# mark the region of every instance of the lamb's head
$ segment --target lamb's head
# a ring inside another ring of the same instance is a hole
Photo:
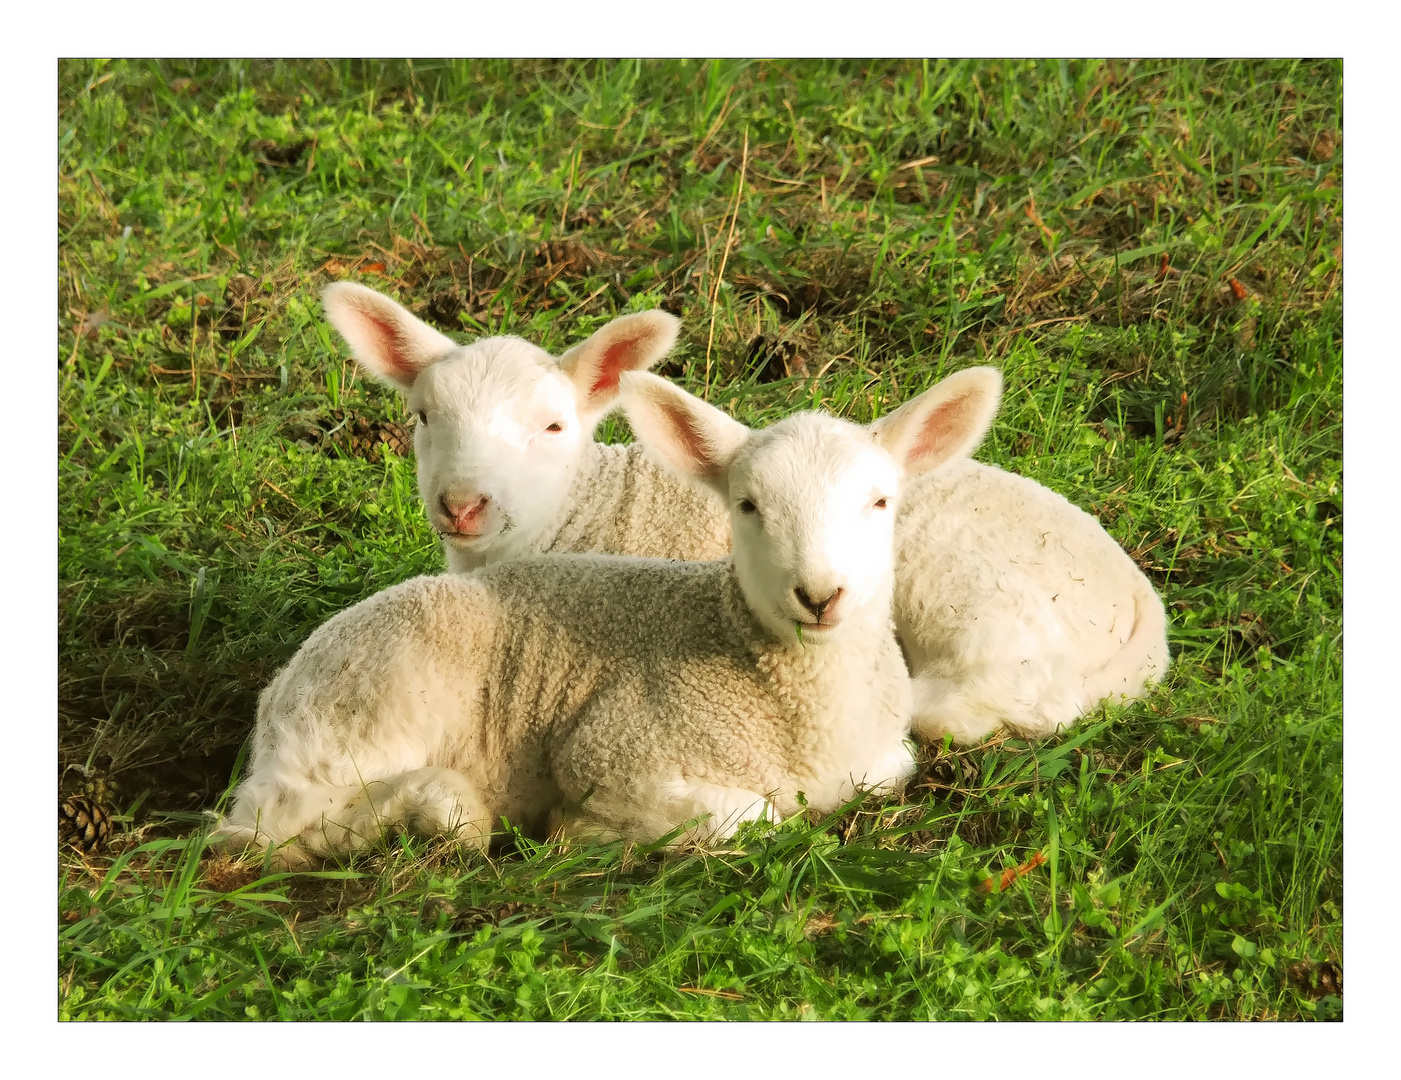
[[[463,347],[422,322],[395,301],[359,284],[335,283],[322,293],[327,317],[348,343],[356,359],[378,379],[400,390],[417,419],[414,440],[420,492],[432,525],[443,537],[456,568],[478,565],[523,552],[558,512],[597,423],[617,405],[619,374],[651,366],[674,345],[679,322],[659,311],[621,316],[558,358],[516,336],[489,337]]]
[[[641,444],[660,465],[717,491],[730,507],[736,575],[752,612],[779,641],[808,643],[839,639],[847,627],[889,623],[893,583],[893,531],[900,490],[905,480],[972,451],[989,428],[1000,397],[1000,376],[994,368],[973,368],[953,375],[870,426],[860,426],[820,413],[801,413],[755,432],[660,377],[630,372],[621,377],[623,406]]]

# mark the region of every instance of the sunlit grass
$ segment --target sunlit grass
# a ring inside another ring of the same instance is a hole
[[[64,792],[86,786],[117,811],[122,835],[108,853],[63,856],[60,893],[60,1007],[65,1017],[752,1017],[757,1018],[1338,1017],[1341,937],[1341,74],[1337,64],[1284,62],[1000,63],[82,63],[62,64],[60,82],[60,765]],[[1147,700],[1089,717],[1065,739],[1034,746],[1002,739],[957,754],[931,747],[906,798],[747,837],[740,852],[665,857],[621,845],[560,849],[521,838],[489,860],[403,841],[322,875],[266,876],[202,856],[199,815],[226,791],[260,689],[317,623],[373,591],[443,564],[417,502],[412,459],[366,447],[402,418],[396,397],[361,378],[320,316],[318,287],[343,277],[390,292],[448,333],[517,333],[559,352],[616,313],[665,305],[685,320],[666,374],[753,424],[813,406],[867,421],[957,368],[989,362],[1004,371],[1004,407],[979,457],[1042,482],[1095,513],[1164,591],[1176,663]],[[993,893],[981,883],[1041,852],[1047,860]]]

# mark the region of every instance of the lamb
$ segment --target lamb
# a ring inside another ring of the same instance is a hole
[[[1101,704],[1138,697],[1165,673],[1169,660],[1164,606],[1148,579],[1094,518],[1044,486],[1014,474],[964,458],[956,458],[910,487],[896,527],[896,627],[914,678],[914,731],[923,740],[973,744],[1002,725],[1030,739],[1054,734]]]
[[[648,461],[637,445],[624,449],[589,442],[593,428],[616,403],[620,373],[650,367],[672,347],[679,324],[662,311],[622,316],[558,359],[515,338],[488,338],[463,348],[425,325],[393,301],[359,285],[337,284],[326,289],[326,314],[367,370],[400,389],[421,420],[416,435],[421,492],[434,527],[444,534],[449,570],[459,571],[523,553],[585,551],[692,559],[714,559],[730,549],[729,516],[720,500],[674,478]],[[1169,660],[1163,603],[1139,568],[1091,516],[1039,484],[966,458],[977,438],[965,450],[909,486],[897,524],[895,612],[897,632],[915,680],[914,733],[923,740],[973,743],[1002,725],[1028,738],[1052,735],[1104,701],[1134,698],[1163,676]]]
[[[677,842],[728,838],[742,821],[778,820],[806,806],[831,811],[864,787],[883,792],[901,788],[915,767],[907,735],[912,691],[892,624],[893,538],[901,480],[937,466],[987,429],[1001,387],[995,370],[975,369],[955,375],[867,429],[820,413],[798,414],[756,433],[655,375],[628,372],[620,380],[625,407],[642,443],[677,475],[710,488],[726,505],[735,539],[733,556],[700,563],[581,554],[508,560],[471,573],[413,578],[336,615],[313,634],[260,697],[251,768],[212,843],[229,849],[274,847],[281,866],[362,847],[388,825],[418,833],[452,832],[482,848],[499,818],[538,832],[561,806],[575,808],[569,829],[652,841],[682,827]]]
[[[557,359],[516,336],[491,337],[462,347],[414,317],[394,301],[362,285],[344,282],[330,285],[322,293],[328,320],[348,342],[357,360],[377,378],[400,391],[417,419],[414,435],[420,493],[433,528],[442,536],[449,572],[462,572],[505,559],[549,552],[587,552],[701,560],[718,558],[730,552],[729,519],[713,496],[666,475],[644,462],[642,448],[597,444],[591,438],[599,422],[617,406],[619,374],[652,366],[673,347],[680,322],[662,311],[618,317]]]

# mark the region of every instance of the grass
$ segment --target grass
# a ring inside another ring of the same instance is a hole
[[[1341,66],[1331,62],[363,62],[80,62],[60,64],[59,615],[60,790],[86,790],[116,812],[119,834],[104,852],[60,855],[59,1010],[63,1018],[1338,1018],[1342,1016],[1341,487]],[[1061,741],[926,749],[918,783],[902,798],[748,835],[731,852],[667,855],[626,845],[556,847],[517,836],[489,859],[407,840],[320,874],[269,875],[204,855],[199,814],[224,794],[251,726],[257,690],[321,620],[376,590],[443,564],[417,503],[412,460],[383,449],[402,420],[397,398],[360,378],[320,316],[317,288],[345,277],[391,292],[448,333],[518,333],[558,352],[616,313],[663,306],[684,317],[681,342],[663,372],[754,424],[812,405],[865,421],[958,367],[991,362],[1005,373],[1004,409],[979,457],[1040,481],[1092,511],[1155,580],[1170,606],[1174,668],[1147,700],[1094,714]]]

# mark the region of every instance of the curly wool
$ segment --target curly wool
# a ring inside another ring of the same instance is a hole
[[[961,456],[911,482],[902,496],[896,522],[895,625],[915,682],[914,734],[932,742],[949,733],[959,743],[972,742],[1003,725],[1028,738],[1053,734],[1102,702],[1137,697],[1165,674],[1170,660],[1163,603],[1147,578],[1097,520],[1064,497],[1024,477]],[[594,444],[571,487],[566,506],[532,552],[597,552],[681,559],[714,559],[730,550],[730,520],[719,497],[657,467],[638,443],[626,447]]]
[[[379,816],[432,831],[455,823],[434,819],[433,804],[460,807],[458,824],[483,839],[500,818],[537,833],[555,806],[575,806],[585,827],[650,840],[714,807],[713,789],[739,792],[740,801],[769,797],[780,815],[796,812],[798,792],[817,810],[832,809],[853,795],[860,780],[902,782],[913,766],[903,742],[911,703],[908,679],[890,627],[844,638],[840,646],[792,648],[769,640],[743,601],[731,560],[691,564],[599,556],[563,556],[506,562],[466,576],[419,577],[390,588],[336,616],[316,631],[261,696],[251,770],[215,842],[278,844],[300,836],[283,860],[352,847],[377,831]],[[366,778],[394,777],[380,797]]]
[[[531,547],[531,553],[596,553],[700,561],[716,559],[729,553],[731,545],[730,519],[720,500],[711,493],[673,478],[648,461],[642,446],[590,443],[582,456],[579,469],[560,512]]]

